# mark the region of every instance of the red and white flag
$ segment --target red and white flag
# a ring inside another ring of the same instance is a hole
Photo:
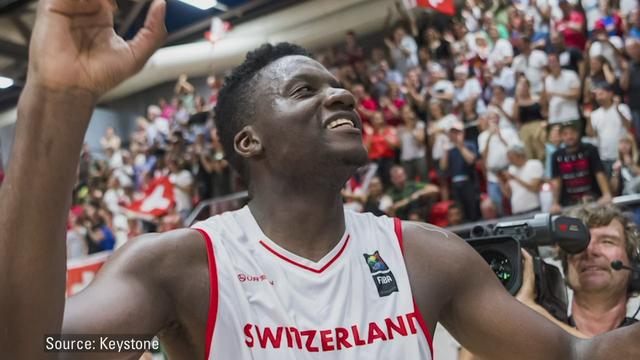
[[[205,38],[213,44],[225,37],[227,33],[231,30],[232,27],[230,22],[223,20],[217,17],[213,17],[211,21],[211,25],[209,31],[205,32]]]
[[[166,215],[171,208],[175,206],[174,189],[168,177],[164,176],[153,179],[145,191],[145,195],[142,199],[135,201],[130,205],[122,208],[126,215],[148,220]]]
[[[456,9],[455,10],[454,0],[404,0],[404,3],[407,8],[419,7],[433,9],[441,13],[452,16],[455,15]]]

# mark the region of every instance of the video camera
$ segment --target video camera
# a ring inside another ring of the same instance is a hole
[[[514,296],[522,285],[523,268],[521,254],[521,248],[525,248],[531,253],[533,260],[537,296],[536,301],[558,319],[562,321],[567,321],[568,302],[564,279],[558,268],[543,261],[539,255],[538,246],[557,245],[565,251],[572,254],[580,252],[587,248],[590,240],[590,234],[586,225],[581,221],[572,217],[544,214],[538,214],[532,219],[498,223],[491,228],[479,226],[473,228],[467,241],[487,262],[503,285]]]

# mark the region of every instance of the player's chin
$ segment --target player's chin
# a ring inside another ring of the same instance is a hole
[[[369,161],[368,154],[366,149],[361,142],[359,146],[355,146],[351,149],[345,150],[341,155],[344,164],[352,166],[359,167],[366,165]]]

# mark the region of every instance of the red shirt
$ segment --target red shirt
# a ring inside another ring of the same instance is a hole
[[[365,142],[371,141],[369,152],[369,158],[372,160],[376,160],[382,158],[394,158],[395,154],[394,150],[389,144],[386,139],[387,137],[395,140],[397,136],[395,130],[391,127],[387,126],[381,130],[377,132],[369,133],[365,131],[364,136]]]
[[[580,12],[576,11],[571,11],[568,18],[564,18],[556,23],[555,29],[564,37],[566,46],[569,47],[573,47],[578,49],[584,51],[586,43],[586,36],[582,30],[575,30],[569,27],[570,24],[580,24],[581,29],[583,29],[585,25],[585,18]]]
[[[376,111],[378,108],[377,103],[370,97],[366,97],[368,98],[363,99],[360,104],[366,109],[372,111]],[[364,124],[365,123],[370,123],[370,120],[366,115],[359,111],[358,112]]]
[[[382,111],[386,120],[388,124],[395,127],[401,124],[402,122],[401,118],[398,116],[393,116],[393,115],[388,107],[383,107]],[[397,98],[392,100],[393,104],[400,112],[406,101],[400,98]]]

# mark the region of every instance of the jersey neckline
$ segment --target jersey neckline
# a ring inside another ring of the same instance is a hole
[[[307,271],[318,274],[322,273],[338,260],[347,248],[350,238],[347,227],[346,215],[345,218],[345,230],[339,242],[326,254],[322,258],[316,262],[289,251],[279,245],[268,237],[262,230],[250,211],[247,204],[240,210],[247,219],[248,222],[254,230],[256,235],[256,239],[261,247],[271,255],[279,258],[289,264]]]

